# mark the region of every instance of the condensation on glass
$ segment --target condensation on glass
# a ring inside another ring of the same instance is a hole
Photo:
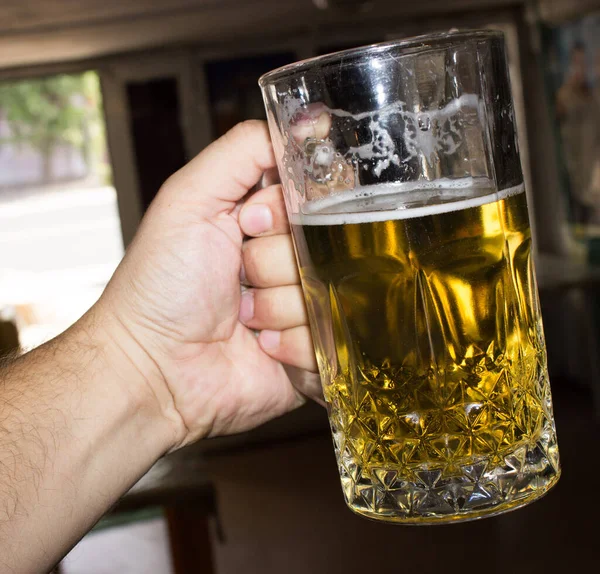
[[[260,79],[293,235],[318,363],[326,399],[344,495],[351,510],[371,518],[402,523],[438,523],[473,519],[514,509],[542,496],[558,479],[560,470],[541,319],[531,251],[531,238],[503,38],[499,32],[479,31],[433,35],[355,49],[300,62],[271,72]]]

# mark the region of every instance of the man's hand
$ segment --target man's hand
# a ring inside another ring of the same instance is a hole
[[[270,186],[256,193],[241,208],[241,199],[275,162],[265,124],[251,121],[232,130],[165,183],[150,208],[131,246],[102,297],[80,321],[54,340],[0,368],[0,572],[36,573],[48,570],[161,455],[198,438],[242,431],[301,405],[304,394],[316,394],[318,377],[279,186]],[[297,390],[286,373],[293,371],[302,385]],[[242,298],[240,272],[247,289]]]
[[[266,124],[254,121],[240,124],[167,181],[152,204],[137,235],[98,306],[114,320],[108,324],[115,338],[140,365],[165,413],[177,426],[175,447],[200,438],[244,431],[300,405],[305,398],[291,383],[282,363],[316,372],[316,367],[280,185],[272,185],[256,192],[240,210],[240,200],[275,163]],[[304,393],[317,394],[318,376],[302,376]],[[241,293],[240,281],[255,288]],[[244,235],[258,237],[244,243]],[[262,330],[257,339],[253,329]]]

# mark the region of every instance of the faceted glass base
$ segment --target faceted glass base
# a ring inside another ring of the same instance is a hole
[[[447,468],[435,468],[430,464],[423,464],[422,468],[402,469],[395,465],[360,467],[342,455],[339,465],[342,485],[347,504],[356,513],[375,520],[407,524],[431,524],[467,521],[500,514],[523,506],[541,497],[558,481],[560,474],[556,436],[553,425],[548,421],[537,439],[519,445],[497,465],[489,458],[479,458],[458,466],[454,470]]]

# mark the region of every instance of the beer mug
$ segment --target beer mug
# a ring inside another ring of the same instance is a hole
[[[560,469],[540,310],[531,249],[531,238],[503,36],[493,30],[430,35],[353,49],[300,62],[270,72],[260,79],[294,242],[345,500],[352,511],[376,520],[419,524],[457,522],[498,514],[524,505],[544,495],[558,481]]]

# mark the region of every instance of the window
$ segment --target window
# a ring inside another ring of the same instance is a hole
[[[90,71],[80,74],[50,76],[0,84],[0,311],[5,321],[10,320],[16,324],[22,349],[31,348],[58,334],[81,316],[98,297],[122,257],[123,248],[117,204],[106,143],[100,86],[97,73]]]

